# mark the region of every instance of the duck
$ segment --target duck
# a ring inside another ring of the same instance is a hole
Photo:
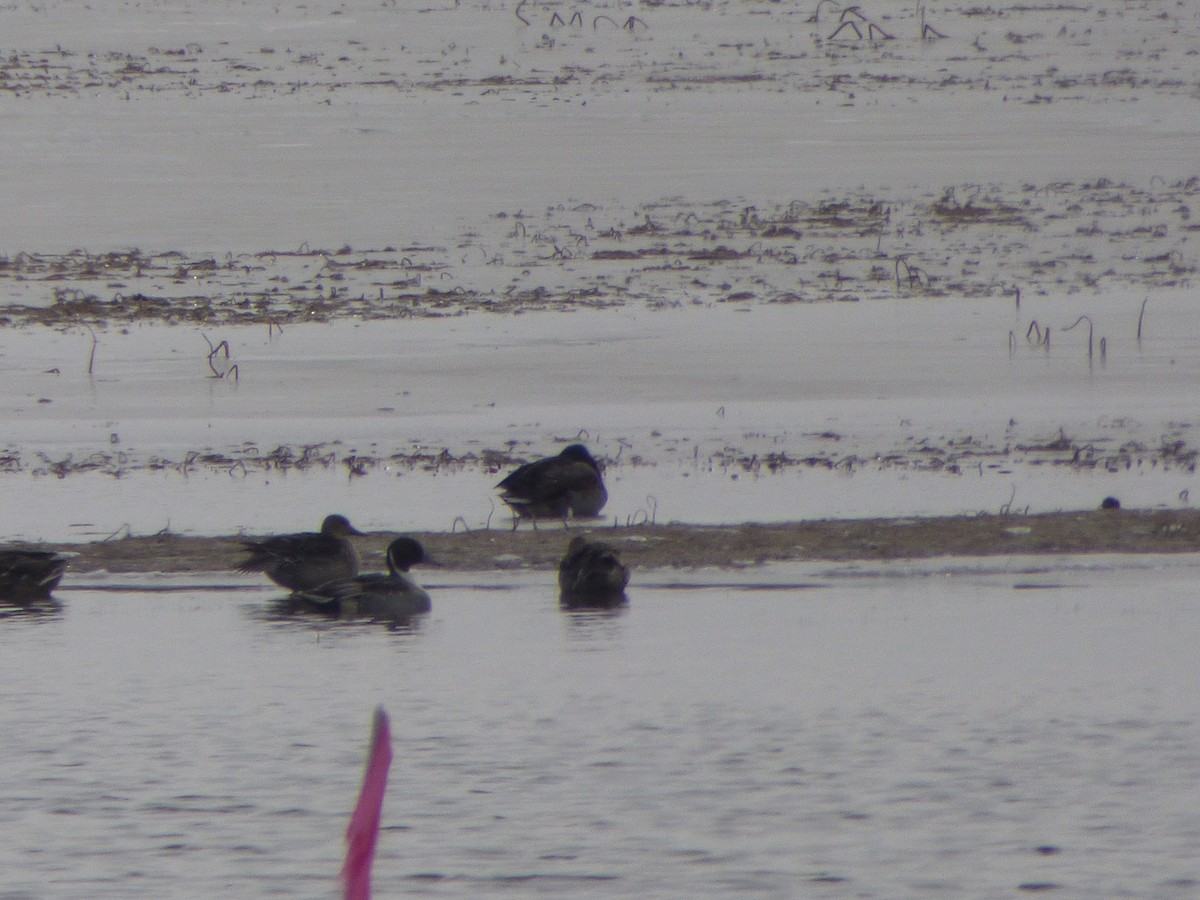
[[[16,603],[32,603],[51,599],[51,593],[59,584],[67,568],[70,556],[56,551],[13,548],[0,550],[0,600]]]
[[[324,519],[319,533],[301,533],[242,541],[247,556],[236,566],[239,572],[263,572],[274,582],[295,592],[314,591],[326,583],[340,579],[352,578],[358,574],[360,565],[359,555],[349,536],[362,536],[343,515],[331,514]]]
[[[527,516],[535,520],[542,517],[566,518],[570,514],[579,517],[596,517],[604,507],[608,498],[599,465],[584,445],[576,443],[567,446],[556,456],[544,458],[520,466],[495,486],[502,491],[501,497],[514,511],[514,530],[519,518]]]
[[[621,605],[627,602],[625,591],[630,579],[629,569],[620,561],[614,548],[604,543],[591,541],[583,535],[577,535],[570,542],[560,563],[558,575],[561,605],[566,608],[597,607],[609,607]]]
[[[380,620],[406,622],[414,616],[430,612],[432,607],[430,595],[415,582],[409,571],[413,565],[432,562],[418,540],[408,537],[401,537],[392,541],[386,550],[387,573],[370,573],[331,582],[320,587],[316,594],[332,603],[341,617],[358,615]]]

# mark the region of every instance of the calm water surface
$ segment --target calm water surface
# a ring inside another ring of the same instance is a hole
[[[382,703],[392,716],[395,752],[375,877],[377,896],[729,897],[1008,897],[1038,890],[1059,897],[1185,897],[1200,893],[1200,691],[1199,558],[1163,560],[1115,558],[884,567],[788,567],[709,576],[638,573],[628,609],[615,615],[559,612],[549,576],[442,575],[430,580],[436,611],[410,630],[292,618],[276,611],[269,588],[143,578],[124,587],[73,579],[57,614],[0,618],[0,898],[336,896],[342,833],[358,786],[373,706]]]

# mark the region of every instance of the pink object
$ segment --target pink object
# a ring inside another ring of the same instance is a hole
[[[380,824],[382,806],[392,754],[389,721],[385,711],[380,706],[375,712],[372,740],[360,795],[346,831],[347,853],[341,875],[345,887],[344,900],[370,900],[370,875]]]

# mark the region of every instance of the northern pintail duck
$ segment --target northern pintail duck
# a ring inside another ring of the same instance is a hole
[[[608,607],[620,605],[626,602],[625,590],[630,577],[628,568],[620,561],[614,548],[604,543],[590,541],[580,534],[572,539],[559,566],[560,601],[563,606],[569,608],[588,607]]]
[[[577,517],[595,517],[607,502],[608,497],[598,464],[583,444],[570,444],[556,456],[540,459],[521,466],[512,472],[496,486],[502,491],[501,497],[514,511],[517,516],[566,518],[569,513]]]
[[[350,537],[363,534],[353,527],[345,516],[333,514],[324,519],[319,533],[302,533],[277,536],[243,542],[247,556],[237,567],[238,571],[247,572],[261,571],[278,584],[293,591],[312,591],[329,582],[356,576],[359,570],[359,556]]]
[[[421,544],[413,538],[401,537],[393,541],[386,550],[387,574],[371,573],[332,582],[322,586],[317,593],[335,603],[339,614],[343,616],[359,615],[375,619],[404,622],[416,615],[431,611],[431,600],[429,594],[415,582],[409,571],[413,565],[430,562]]]
[[[51,551],[13,548],[0,550],[0,600],[15,603],[31,603],[50,599],[51,592],[57,587],[67,568],[69,555]]]

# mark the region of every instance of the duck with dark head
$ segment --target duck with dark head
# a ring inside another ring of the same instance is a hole
[[[583,535],[577,535],[570,542],[560,563],[558,575],[561,605],[567,609],[590,608],[607,608],[624,605],[628,601],[625,591],[630,579],[629,570],[620,560],[614,548],[604,543],[591,541]]]
[[[422,545],[414,538],[400,537],[391,542],[386,553],[388,573],[370,573],[331,582],[322,586],[313,600],[327,598],[340,617],[362,616],[373,619],[405,625],[415,616],[430,612],[432,603],[429,594],[417,584],[410,572],[412,565],[433,563],[427,556]]]
[[[52,592],[59,584],[66,570],[70,556],[53,551],[13,548],[0,550],[0,601],[20,605],[50,601]]]
[[[583,444],[570,444],[557,455],[537,460],[521,466],[512,472],[497,485],[503,499],[514,511],[514,530],[519,518],[557,518],[565,520],[568,515],[583,518],[596,517],[606,504],[608,497],[599,465]]]

